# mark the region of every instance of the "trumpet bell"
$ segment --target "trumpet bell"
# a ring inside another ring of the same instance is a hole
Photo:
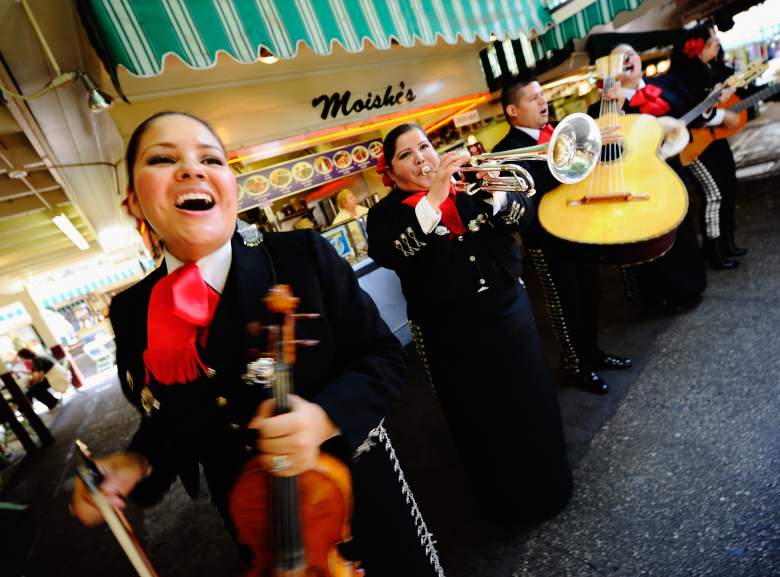
[[[580,181],[587,177],[593,170],[598,162],[602,146],[600,129],[595,122],[589,115],[582,113],[573,113],[564,118],[558,125],[552,135],[547,150],[547,163],[551,172],[556,179],[565,184],[572,184]]]
[[[533,176],[517,162],[531,160],[546,161],[554,178],[565,184],[574,184],[586,178],[593,170],[599,160],[602,144],[600,128],[589,115],[581,113],[573,113],[564,118],[555,129],[548,143],[499,152],[485,153],[470,157],[468,165],[458,168],[459,173],[478,173],[478,181],[456,181],[455,186],[457,191],[473,194],[480,190],[488,192],[506,191],[513,192],[525,192],[529,197],[535,194]],[[437,172],[429,166],[421,168],[424,175]],[[501,172],[510,174],[510,176],[501,176]]]

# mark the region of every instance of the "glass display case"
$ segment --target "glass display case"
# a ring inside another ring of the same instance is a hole
[[[365,216],[354,218],[326,228],[321,231],[321,235],[333,246],[340,255],[353,265],[367,258],[368,246],[368,240],[366,231]]]

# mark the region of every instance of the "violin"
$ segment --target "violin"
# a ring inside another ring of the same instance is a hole
[[[352,504],[351,476],[347,466],[334,457],[321,452],[315,468],[297,476],[281,478],[264,468],[256,456],[246,464],[230,495],[229,508],[240,541],[253,551],[253,561],[244,577],[363,577],[364,571],[340,555],[338,544],[351,538],[350,523]],[[267,310],[281,320],[280,324],[267,326],[269,357],[262,357],[248,365],[245,379],[272,387],[275,415],[289,413],[288,396],[292,391],[292,372],[297,344],[316,344],[311,341],[296,341],[294,335],[296,318],[314,318],[318,315],[295,314],[299,299],[293,296],[288,285],[274,285],[265,299]]]

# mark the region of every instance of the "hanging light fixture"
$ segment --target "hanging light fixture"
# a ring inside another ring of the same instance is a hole
[[[113,98],[102,90],[100,90],[92,79],[86,72],[78,71],[79,76],[88,94],[88,106],[91,111],[98,112],[109,109],[113,104]]]
[[[49,62],[54,73],[54,78],[42,89],[32,94],[25,95],[14,92],[0,85],[0,93],[18,99],[26,101],[34,100],[47,94],[58,88],[73,83],[77,78],[81,80],[88,94],[88,106],[91,111],[98,112],[108,109],[113,103],[113,98],[101,90],[87,73],[80,70],[71,71],[63,73],[52,52],[26,0],[19,0],[27,15],[34,32]]]
[[[264,47],[261,47],[260,52],[260,56],[259,58],[260,62],[267,64],[272,64],[278,62],[279,58],[272,54],[269,50]]]

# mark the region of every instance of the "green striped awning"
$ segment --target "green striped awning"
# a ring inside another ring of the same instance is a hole
[[[619,12],[636,9],[644,0],[597,0],[587,7],[553,27],[535,40],[533,44],[536,57],[540,60],[547,51],[563,48],[571,39],[585,37],[594,26],[611,22]]]
[[[440,39],[452,45],[460,39],[469,42],[488,41],[493,33],[499,38],[540,35],[553,25],[553,21],[541,0],[79,0],[80,14],[95,47],[111,72],[120,64],[136,76],[153,76],[161,73],[164,59],[168,54],[175,54],[191,68],[207,68],[214,65],[219,51],[225,51],[238,61],[248,63],[257,61],[262,46],[278,58],[293,58],[302,42],[317,54],[331,54],[335,42],[350,52],[361,52],[366,40],[379,49],[389,49],[393,40],[404,46],[411,46],[418,42],[432,46]]]

